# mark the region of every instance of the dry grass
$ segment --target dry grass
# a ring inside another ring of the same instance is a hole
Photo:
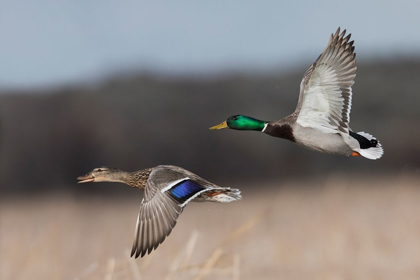
[[[136,279],[350,279],[420,279],[420,186],[418,178],[391,178],[371,181],[345,178],[335,176],[322,183],[308,183],[307,187],[291,183],[275,188],[258,187],[261,191],[244,191],[244,201],[228,204],[192,204],[187,207],[170,237],[153,253],[145,258],[136,260],[128,258],[141,194],[138,199],[104,198],[57,195],[41,198],[0,198],[0,279],[107,279],[111,280]]]

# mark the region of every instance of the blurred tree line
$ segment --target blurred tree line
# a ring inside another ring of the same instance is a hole
[[[208,179],[220,184],[300,178],[333,172],[376,175],[410,171],[418,174],[420,166],[420,79],[420,60],[396,62],[379,62],[367,64],[360,63],[353,91],[353,104],[351,116],[351,128],[356,131],[366,131],[377,137],[384,146],[385,154],[379,161],[333,156],[306,150],[291,143],[254,132],[226,131],[209,131],[208,127],[220,123],[233,114],[245,114],[265,120],[276,120],[293,112],[297,103],[300,82],[306,67],[301,67],[297,72],[261,74],[233,74],[210,78],[166,78],[146,74],[119,76],[94,85],[69,86],[44,92],[3,92],[0,96],[0,189],[5,190],[33,190],[57,188],[71,188],[76,182],[76,177],[102,165],[113,166],[130,171],[162,164],[173,164],[182,166]]]

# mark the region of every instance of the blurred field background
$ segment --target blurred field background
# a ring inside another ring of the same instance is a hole
[[[259,185],[260,191],[253,189],[254,185],[232,185],[244,189],[242,201],[224,205],[208,203],[191,203],[185,210],[173,232],[157,250],[145,258],[134,260],[129,257],[139,199],[124,192],[124,196],[111,197],[102,195],[58,194],[25,198],[1,198],[0,215],[1,253],[1,279],[218,279],[417,279],[420,275],[419,265],[420,239],[420,212],[418,178],[411,178],[404,175],[378,178],[356,178],[342,174],[305,183],[288,182]]]
[[[14,2],[2,2],[0,12],[0,34],[4,40],[0,53],[0,279],[114,279],[418,279],[420,275],[420,59],[420,37],[414,36],[420,23],[417,3],[387,3],[360,0],[334,5],[327,1],[296,3],[242,1],[238,3],[215,1],[211,4],[133,2],[119,4],[64,1],[60,4],[46,0],[27,4],[24,9]],[[265,120],[276,120],[295,111],[302,75],[324,48],[330,35],[338,26],[349,29],[355,41],[358,64],[351,117],[351,128],[355,131],[366,131],[377,137],[384,146],[385,156],[377,161],[327,155],[303,149],[289,142],[252,132],[207,130],[233,114],[245,114]],[[161,164],[179,165],[221,186],[241,188],[244,200],[229,204],[195,203],[188,205],[173,232],[157,250],[143,259],[128,259],[142,192],[117,184],[76,185],[76,177],[100,166],[114,166],[130,172]]]

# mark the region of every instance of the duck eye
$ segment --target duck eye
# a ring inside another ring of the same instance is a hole
[[[239,118],[235,117],[232,117],[232,120],[237,120]]]
[[[102,170],[101,169],[97,169],[97,172],[101,172]]]

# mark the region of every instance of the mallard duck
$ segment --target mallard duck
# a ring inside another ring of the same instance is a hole
[[[140,207],[135,230],[135,237],[132,248],[131,256],[141,257],[155,249],[160,245],[171,232],[184,208],[190,201],[199,202],[217,202],[226,203],[241,199],[241,195],[240,190],[220,187],[180,167],[167,165],[162,165],[157,167],[131,172],[125,172],[113,167],[103,167],[97,168],[85,175],[78,177],[79,183],[98,182],[119,182],[138,189],[144,189],[145,193]]]
[[[365,132],[353,132],[349,127],[352,96],[352,87],[356,73],[356,64],[353,41],[349,42],[351,34],[345,37],[346,29],[340,35],[340,27],[335,34],[331,34],[329,42],[325,50],[309,68],[306,72],[300,85],[300,94],[297,107],[294,113],[278,121],[265,121],[242,115],[231,116],[221,124],[211,127],[210,130],[221,129],[248,130],[259,131],[272,136],[286,139],[306,148],[332,154],[350,156],[362,156],[369,159],[379,159],[383,154],[383,148],[376,138]]]

